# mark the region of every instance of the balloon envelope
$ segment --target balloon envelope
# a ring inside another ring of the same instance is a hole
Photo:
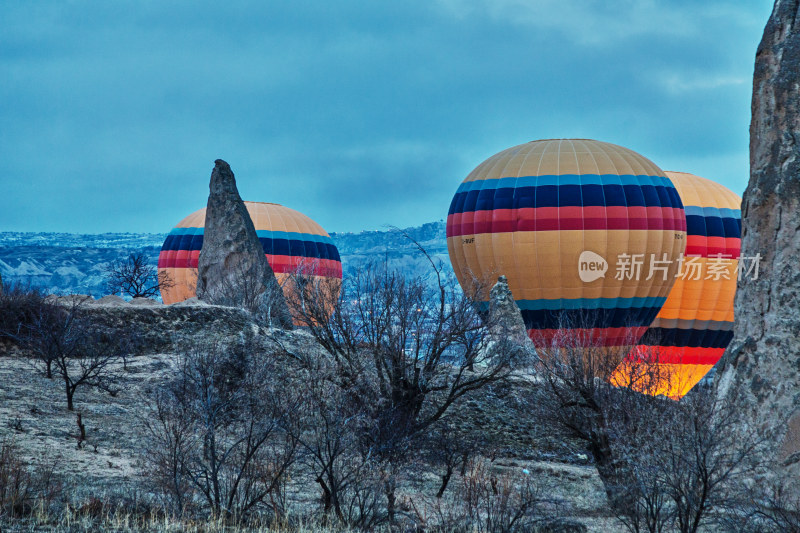
[[[267,259],[284,291],[288,290],[287,280],[295,272],[323,280],[342,280],[342,266],[338,251],[327,232],[318,224],[302,213],[278,204],[246,201],[245,205],[253,222]],[[202,247],[206,209],[202,208],[189,215],[179,222],[166,238],[159,256],[158,267],[159,273],[166,273],[174,285],[160,290],[164,304],[172,304],[195,296],[198,259]]]
[[[482,302],[488,299],[488,288],[499,275],[505,275],[532,340],[539,346],[553,344],[564,333],[586,345],[617,347],[633,345],[653,321],[674,282],[675,262],[685,247],[685,217],[680,198],[672,183],[653,162],[627,148],[599,141],[575,139],[540,140],[509,148],[487,159],[467,176],[452,199],[447,221],[448,250],[456,275],[464,290],[471,291],[476,280],[481,288],[476,296]],[[663,271],[648,277],[652,260],[663,261]]]
[[[665,172],[679,192],[684,205],[687,222],[687,245],[681,270],[663,307],[637,346],[614,374],[611,381],[620,384],[629,382],[634,365],[650,364],[659,367],[660,384],[650,393],[666,395],[676,399],[685,395],[719,360],[733,336],[734,303],[741,243],[741,198],[724,186],[702,177],[680,172]]]

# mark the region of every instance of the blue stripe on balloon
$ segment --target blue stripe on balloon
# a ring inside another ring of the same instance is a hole
[[[711,207],[689,206],[684,206],[685,211],[687,216],[698,216],[728,218],[741,219],[741,210],[735,209]]]
[[[729,217],[718,217],[691,215],[687,214],[686,218],[687,226],[687,235],[696,235],[710,237],[741,238],[741,220]]]
[[[587,328],[591,329],[602,328],[646,327],[650,325],[660,310],[661,306],[645,307],[583,309],[533,310],[520,310],[527,329],[564,329]]]
[[[587,174],[577,175],[565,174],[563,175],[553,175],[510,177],[491,179],[481,179],[462,183],[458,188],[457,193],[479,190],[506,188],[516,188],[538,186],[581,185],[593,184],[598,185],[641,185],[646,178],[650,185],[674,188],[672,182],[667,178],[660,176],[603,174],[605,175]]]
[[[318,242],[293,239],[269,238],[261,238],[259,239],[266,254],[277,255],[283,255],[312,258],[329,259],[340,261],[340,257],[337,248],[332,244]]]
[[[667,297],[633,297],[631,298],[596,298],[588,299],[584,298],[574,299],[548,299],[526,300],[516,300],[518,307],[522,310],[529,310],[533,311],[540,310],[577,309],[605,309],[622,308],[659,307],[665,303]]]
[[[733,338],[733,331],[709,330],[688,329],[676,328],[663,328],[651,327],[645,333],[638,344],[652,346],[663,346],[713,348],[726,348]]]
[[[675,189],[670,186],[655,186],[644,184],[630,185],[594,184],[582,185],[544,185],[531,187],[471,190],[457,193],[454,197],[448,214],[503,209],[578,206],[645,206],[681,208],[682,204]]]
[[[256,230],[259,238],[281,239],[300,240],[317,242],[331,244],[332,240],[329,236],[294,232],[263,230]]]
[[[259,238],[285,239],[311,241],[332,244],[332,240],[329,236],[296,232],[277,231],[267,230],[255,230]],[[171,230],[169,235],[204,235],[204,227],[178,227]]]
[[[266,254],[275,255],[284,255],[341,261],[338,250],[332,242],[323,242],[312,240],[260,237],[259,239]],[[162,251],[176,251],[180,250],[191,251],[197,251],[202,249],[204,235],[181,231],[174,234],[171,232],[167,237],[162,247]],[[274,232],[279,234],[284,233],[288,235],[301,235],[283,232]],[[176,228],[183,230],[187,228]]]

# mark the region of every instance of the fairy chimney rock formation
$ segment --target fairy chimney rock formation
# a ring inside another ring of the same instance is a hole
[[[196,293],[199,299],[211,304],[245,308],[254,313],[258,318],[278,327],[291,328],[291,317],[281,289],[266,258],[253,223],[237,189],[234,175],[227,162],[217,159],[211,176],[202,247],[199,256]]]
[[[489,309],[489,320],[492,335],[496,337],[511,340],[520,345],[527,346],[530,342],[522,316],[512,294],[506,276],[500,276],[490,292]]]
[[[800,473],[800,258],[800,160],[798,156],[800,131],[800,0],[777,0],[757,52],[754,76],[750,133],[750,180],[743,197],[742,212],[742,273],[736,296],[734,338],[717,367],[715,385],[717,397],[724,402],[733,402],[741,416],[743,425],[753,424],[760,430],[774,429],[777,433],[776,446],[770,456],[777,461],[777,469],[797,478]]]

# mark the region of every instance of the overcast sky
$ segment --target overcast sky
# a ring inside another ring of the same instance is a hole
[[[400,2],[357,1],[99,2],[2,0],[0,8],[0,231],[166,232],[185,215],[205,205],[214,159],[223,158],[232,165],[243,199],[281,203],[309,215],[330,232],[414,225],[445,218],[452,196],[462,179],[483,160],[506,147],[541,138],[568,137],[593,138],[626,146],[650,158],[663,169],[694,173],[721,182],[741,195],[748,179],[748,133],[754,53],[772,6],[772,0],[412,0]]]

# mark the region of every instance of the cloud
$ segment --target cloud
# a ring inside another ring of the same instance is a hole
[[[0,7],[0,66],[6,79],[0,86],[0,153],[6,169],[0,181],[0,230],[163,231],[204,203],[213,160],[221,156],[231,163],[245,198],[279,202],[309,214],[330,231],[351,231],[391,224],[403,227],[443,217],[457,184],[482,160],[514,144],[547,137],[591,137],[624,145],[692,173],[691,165],[725,160],[725,175],[706,177],[740,183],[746,176],[749,85],[755,48],[770,7],[767,3],[665,1],[507,0],[412,0],[404,3],[242,1],[224,4],[199,0],[192,2],[98,3],[70,2],[3,3]]]
[[[590,46],[628,40],[634,37],[656,37],[685,38],[707,30],[710,25],[718,25],[722,20],[728,25],[741,25],[751,22],[740,2],[726,1],[622,0],[611,2],[600,0],[438,0],[437,4],[455,17],[488,17],[494,20],[533,29],[558,32],[578,44]]]
[[[653,76],[656,83],[664,88],[668,92],[672,94],[677,95],[684,93],[694,93],[700,91],[708,91],[731,86],[745,86],[751,84],[753,80],[744,77],[710,73],[692,74],[674,72],[672,73],[660,73]]]

